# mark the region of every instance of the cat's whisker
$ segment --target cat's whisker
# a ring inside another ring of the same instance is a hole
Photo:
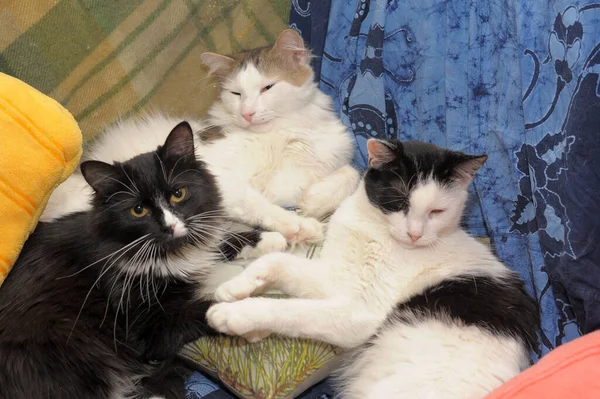
[[[220,237],[213,234],[212,237],[218,240],[221,244],[225,244],[230,246],[231,248],[235,248],[235,246],[227,240],[228,236],[239,239],[244,245],[250,241],[247,238],[240,234],[229,230],[220,228],[216,226],[209,226],[216,233],[221,233]],[[193,223],[189,225],[192,231],[197,231],[204,232],[206,226],[202,224],[193,224]]]
[[[200,219],[208,217],[216,217],[214,216],[221,217],[225,217],[226,213],[224,211],[218,210],[220,211],[213,211],[215,212],[210,211],[191,216],[185,219],[188,220],[193,220]]]
[[[149,310],[151,308],[150,287],[150,280],[153,275],[153,273],[146,273],[146,290],[148,302],[148,306]],[[154,251],[154,245],[152,245],[150,251],[149,249],[148,254],[146,262],[152,262],[153,264],[156,263],[152,255]]]
[[[169,183],[171,185],[175,185],[177,181],[178,177],[187,173],[195,173],[199,172],[195,169],[186,169],[175,176]]]
[[[110,304],[110,300],[112,297],[112,293],[116,284],[118,281],[118,276],[124,271],[120,270],[117,270],[117,274],[113,279],[113,284],[112,284],[107,297],[107,302],[103,318],[100,324],[100,328],[103,324],[107,317]]]
[[[128,191],[117,191],[109,196],[106,200],[106,202],[110,202],[110,201],[115,195],[122,194],[129,195],[133,197],[137,197],[137,196]],[[123,202],[124,201],[120,201],[116,204]]]
[[[125,170],[125,169],[121,163],[121,169],[131,184],[133,188],[138,195],[140,194],[140,192],[136,184]]]
[[[213,79],[215,78],[211,75],[206,75],[206,76],[196,81],[193,86],[194,87],[200,83],[201,82],[208,79]],[[215,84],[217,83],[213,83],[210,85]]]
[[[176,170],[177,166],[182,159],[184,159],[184,155],[181,155],[172,167],[168,177],[167,182],[170,185],[172,185],[172,180],[171,178],[174,171]]]
[[[121,185],[127,189],[133,196],[137,197],[140,194],[138,193],[137,193],[130,187],[121,181],[110,176],[105,175],[103,178],[113,181]]]
[[[166,172],[165,167],[165,166],[162,160],[158,155],[157,153],[154,153],[154,155],[157,159],[161,168],[162,174],[165,181],[166,182],[168,181]]]
[[[122,291],[121,295],[117,309],[117,316],[119,313],[120,309],[123,309],[125,313],[125,336],[128,337],[129,327],[128,318],[129,314],[129,310],[130,294],[131,286],[134,280],[135,274],[129,272],[128,267],[132,263],[137,261],[145,249],[151,242],[151,240],[147,240],[142,246],[125,266],[124,268],[125,272],[124,286],[122,287]],[[122,302],[124,301],[125,290],[128,294],[127,303]]]
[[[226,216],[224,215],[220,215],[217,214],[213,215],[209,215],[201,217],[188,218],[184,221],[188,224],[205,225],[209,225],[212,227],[214,224],[216,227],[216,222],[226,222]]]
[[[154,275],[152,275],[151,278],[153,293],[157,303],[161,308],[163,311],[164,313],[165,311],[165,310],[162,305],[162,303],[161,303],[157,293],[157,287],[156,287]]]
[[[122,252],[110,265],[103,267],[99,275],[90,288],[87,293],[81,306],[77,316],[74,322],[68,337],[67,341],[69,340],[78,321],[80,317],[84,307],[92,291],[96,285],[105,274],[111,269],[113,265],[115,265],[118,260],[126,254],[129,249],[133,248],[133,244],[128,246],[124,247],[125,251],[118,251],[112,254],[113,257],[117,252]],[[140,239],[138,239],[131,244],[138,243]],[[140,238],[144,238],[144,236]]]
[[[157,249],[157,244],[153,243],[150,248],[146,257],[145,262],[150,265],[151,268],[154,268],[157,263],[156,253]],[[150,280],[154,278],[154,273],[147,270],[146,276],[147,280],[146,283],[146,288],[148,299],[149,308],[151,303],[150,296]]]
[[[220,242],[219,237],[216,236],[211,233],[210,233],[205,230],[190,230],[190,233],[192,236],[195,235],[202,241],[207,241],[205,236],[204,238],[203,234],[218,240],[217,241],[217,245],[215,245],[215,249],[220,253],[224,260],[226,258],[225,254],[221,251],[220,247],[218,244]]]
[[[137,252],[135,257],[131,259],[129,263],[125,265],[128,274],[140,277],[140,281],[139,285],[140,291],[140,296],[143,302],[144,301],[142,289],[143,273],[139,272],[140,267],[143,263],[148,249],[151,246],[152,240],[148,240],[148,241],[144,243],[143,247]]]
[[[144,239],[151,235],[149,233],[135,240],[129,244],[98,260],[88,265],[74,273],[70,275],[65,276],[57,277],[57,279],[62,279],[72,277],[95,265],[100,262],[116,255],[123,251],[126,251]]]
[[[165,310],[162,305],[159,298],[158,298],[156,285],[155,284],[155,277],[153,273],[149,274],[152,286],[152,291],[156,300],[156,303],[160,306],[163,311],[164,312],[166,311]],[[151,257],[155,260],[159,249],[157,245],[154,245],[153,248]]]

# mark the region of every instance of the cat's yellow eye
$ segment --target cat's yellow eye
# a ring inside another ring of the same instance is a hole
[[[130,213],[134,216],[137,217],[141,217],[139,218],[146,216],[148,213],[148,209],[145,207],[141,205],[136,205],[130,209]]]
[[[187,193],[187,189],[184,187],[177,189],[171,196],[170,200],[175,203],[177,203],[181,201],[186,197]]]

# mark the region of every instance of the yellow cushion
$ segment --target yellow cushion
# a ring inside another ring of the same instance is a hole
[[[52,191],[70,175],[78,165],[82,150],[82,138],[78,125],[70,113],[57,102],[16,78],[0,73],[0,274],[0,286],[16,260],[25,240],[34,229]]]

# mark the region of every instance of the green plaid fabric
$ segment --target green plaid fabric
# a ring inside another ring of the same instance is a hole
[[[78,121],[86,139],[92,138],[108,124],[135,113],[157,110],[176,116],[202,117],[217,93],[208,78],[198,56],[204,51],[227,53],[268,45],[287,24],[290,0],[1,0],[0,5],[0,71],[16,77],[56,99],[72,113]]]

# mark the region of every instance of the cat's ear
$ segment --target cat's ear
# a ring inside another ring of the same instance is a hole
[[[120,175],[117,169],[113,165],[99,161],[85,161],[80,166],[83,177],[96,193],[105,193],[112,187],[119,182]]]
[[[209,76],[217,72],[221,72],[226,71],[232,68],[235,63],[234,59],[230,57],[210,52],[205,52],[200,55],[201,60],[209,69]]]
[[[194,135],[193,131],[189,123],[184,121],[175,126],[168,136],[161,150],[162,157],[173,157],[177,158],[186,157],[191,157],[195,158]]]
[[[397,158],[397,153],[401,145],[399,142],[392,142],[384,141],[376,139],[369,139],[367,142],[368,157],[368,161],[369,167],[377,169],[390,162]]]
[[[488,158],[487,154],[480,155],[476,156],[461,154],[453,171],[453,180],[459,183],[463,188],[467,188],[471,182],[476,172],[478,171]]]
[[[288,54],[291,56],[295,63],[302,65],[307,65],[310,59],[310,55],[304,44],[302,37],[293,29],[287,29],[280,33],[273,47],[273,51],[284,54]]]

